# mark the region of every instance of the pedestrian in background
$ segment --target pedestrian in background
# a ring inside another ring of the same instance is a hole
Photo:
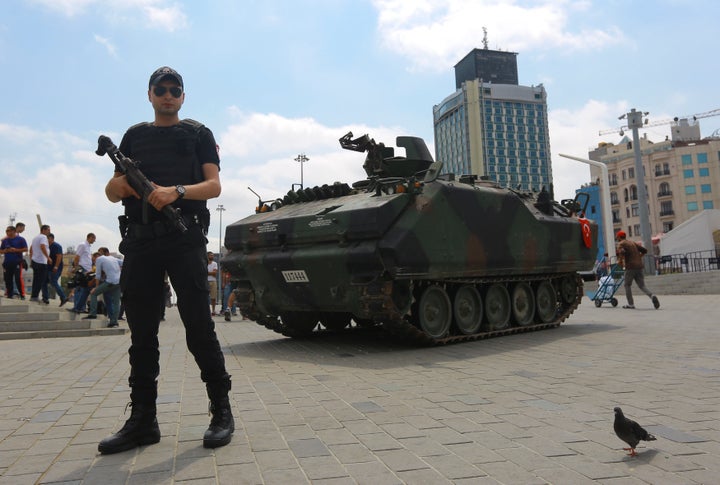
[[[635,309],[631,286],[633,282],[636,282],[638,287],[642,291],[650,298],[655,309],[659,308],[660,304],[658,298],[649,290],[645,287],[644,278],[644,269],[643,256],[647,253],[647,249],[635,242],[626,239],[626,233],[623,231],[618,231],[616,235],[618,242],[617,250],[618,262],[625,272],[624,277],[625,277],[624,284],[627,302],[628,303],[622,307],[626,309]]]
[[[50,260],[49,245],[47,235],[50,234],[50,225],[42,225],[39,234],[33,238],[29,252],[33,272],[33,276],[31,294],[31,301],[39,301],[39,297],[42,296],[42,303],[49,304],[48,280],[48,264]]]
[[[51,232],[47,236],[49,244],[49,252],[48,273],[49,283],[54,289],[60,301],[61,308],[68,300],[59,281],[64,267],[63,256],[63,249],[61,245],[55,241],[55,236]]]
[[[79,270],[83,271],[86,275],[92,272],[93,261],[92,260],[92,245],[96,240],[96,236],[92,233],[88,233],[84,242],[78,244],[73,262],[73,267],[76,272]],[[81,313],[85,311],[90,289],[87,284],[74,288],[74,303],[73,308],[68,310],[77,313]]]
[[[120,302],[120,284],[121,266],[119,260],[111,256],[108,248],[100,247],[97,253],[93,253],[93,260],[95,267],[95,280],[89,292],[90,297],[89,314],[82,319],[97,319],[98,296],[102,294],[108,318],[108,322],[107,327],[118,327],[118,318]]]
[[[216,311],[215,313],[217,299],[218,289],[217,285],[218,267],[218,263],[214,261],[214,255],[212,252],[208,252],[207,255],[208,262],[207,267],[207,277],[209,289],[209,294],[211,310],[211,315],[216,317]]]
[[[25,272],[28,268],[28,264],[24,257],[24,252],[21,256],[20,265],[18,269],[18,275],[14,281],[14,294],[18,294],[22,300],[25,300],[26,294],[24,275]],[[15,226],[16,235],[22,237],[25,242],[25,240],[22,234],[25,230],[26,226],[23,222],[17,222]],[[27,252],[27,242],[25,250]]]
[[[11,225],[6,227],[6,236],[0,244],[0,251],[4,256],[3,264],[5,285],[7,298],[12,299],[15,295],[15,288],[22,289],[23,287],[21,280],[21,264],[23,260],[23,255],[27,248],[27,244],[24,238],[18,235],[16,227]],[[17,293],[21,299],[24,299],[24,293]]]

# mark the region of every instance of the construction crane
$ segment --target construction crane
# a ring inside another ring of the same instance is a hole
[[[647,128],[651,127],[677,123],[682,119],[691,119],[696,122],[698,119],[716,116],[720,115],[720,108],[705,112],[681,117],[676,117],[672,119],[659,120],[651,123],[645,118],[643,127]],[[622,137],[628,128],[627,126],[621,126],[621,127],[603,130],[598,133],[601,136],[609,134],[618,133]],[[643,115],[647,116],[647,111]],[[624,119],[623,115],[620,119]]]

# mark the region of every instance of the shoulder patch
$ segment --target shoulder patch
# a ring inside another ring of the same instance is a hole
[[[197,121],[192,119],[187,118],[180,121],[180,124],[184,126],[189,127],[197,131],[198,131],[204,127],[205,126],[201,123]]]
[[[152,123],[146,122],[141,122],[131,126],[127,131],[129,131],[145,127],[151,124]]]

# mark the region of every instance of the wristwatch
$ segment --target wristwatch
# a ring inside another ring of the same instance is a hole
[[[176,187],[176,191],[178,195],[178,199],[182,199],[185,195],[186,191],[186,188],[182,185],[177,185]]]

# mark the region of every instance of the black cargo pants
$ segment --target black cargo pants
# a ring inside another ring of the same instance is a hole
[[[164,276],[166,271],[176,293],[178,309],[185,328],[187,345],[201,371],[201,379],[209,385],[221,387],[229,386],[229,376],[226,372],[224,358],[216,334],[208,303],[209,293],[207,278],[207,241],[199,225],[191,226],[185,234],[176,231],[150,236],[144,231],[133,231],[137,226],[130,225],[127,235],[121,243],[120,250],[125,256],[121,273],[122,299],[128,324],[131,331],[131,345],[129,350],[131,399],[134,403],[154,404],[157,397],[157,379],[159,375],[159,345],[158,334],[164,301]]]

